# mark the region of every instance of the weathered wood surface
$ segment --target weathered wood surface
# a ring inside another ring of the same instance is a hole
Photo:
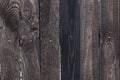
[[[101,47],[102,47],[101,50],[103,52],[99,53],[103,56],[100,58],[104,61],[103,62],[101,65],[101,71],[102,69],[101,74],[102,75],[101,78],[103,80],[120,80],[120,76],[119,71],[120,73],[120,67],[119,62],[120,64],[120,58],[119,53],[120,55],[120,49],[119,45],[120,45],[119,43],[120,39],[119,40],[120,34],[120,30],[119,32],[120,27],[119,22],[120,24],[119,17],[119,13],[120,15],[119,8],[119,0],[101,0],[101,29],[100,29],[102,37],[102,42],[104,42],[100,44],[102,44]]]
[[[80,0],[61,0],[60,5],[60,37],[61,53],[61,79],[64,80],[79,80],[80,78],[80,59],[79,61],[80,53],[80,37],[79,39],[80,35]]]
[[[1,80],[19,80],[19,63],[18,61],[19,59],[18,54],[19,56],[18,52],[19,53],[18,49],[19,50],[18,46],[17,42],[18,44],[18,30],[19,24],[19,20],[18,16],[19,17],[18,13],[19,11],[19,7],[17,1],[18,0],[0,0],[0,17],[3,25],[2,26],[3,28],[2,33],[1,48],[1,54],[0,52],[1,56]]]
[[[41,67],[41,80],[60,80],[59,77],[60,77],[60,73],[59,68],[60,70],[60,64],[59,49],[59,0],[40,0],[40,36],[41,42],[40,40],[41,44],[41,65],[40,63]]]
[[[100,12],[99,3],[97,0],[81,0],[81,12],[80,16],[81,14],[80,25],[80,72],[81,70],[80,74],[81,78],[79,79],[84,80],[99,80],[99,72],[100,74],[99,65],[100,67],[99,61],[100,57],[99,50],[99,33],[100,21],[99,17],[100,15],[99,10]]]
[[[1,60],[0,58],[1,70],[1,76],[0,80],[19,80],[19,55],[20,51],[18,50],[20,46],[22,50],[23,62],[23,80],[60,80],[60,76],[62,80],[120,80],[120,22],[120,0],[19,0],[0,0],[0,52]],[[61,54],[61,74],[60,71],[60,52]],[[20,14],[19,11],[19,3],[20,5]]]
[[[0,80],[1,80],[1,59],[2,49],[1,51],[2,45],[2,33],[3,29],[2,31],[3,27],[3,21],[1,17],[0,18]]]
[[[120,78],[120,30],[120,25],[119,27],[120,20],[119,13],[120,15],[119,8],[120,10],[119,4],[120,0],[61,0],[60,5],[60,40],[61,50],[62,68],[61,66],[62,72],[62,80],[119,80]],[[81,40],[78,43],[77,40]],[[75,15],[78,19],[76,20]],[[79,50],[76,49],[79,47]],[[77,60],[76,57],[75,57],[77,54]],[[80,7],[80,9],[76,9]],[[77,62],[77,66],[75,65]],[[74,37],[77,36],[77,38]],[[78,69],[77,70],[77,71],[74,70]],[[76,76],[79,75],[79,77]],[[79,25],[77,26],[74,25]],[[76,32],[79,31],[78,33]]]
[[[26,80],[41,80],[40,77],[40,71],[39,58],[38,60],[39,56],[37,55],[41,54],[37,51],[39,51],[37,45],[39,45],[39,43],[37,39],[39,39],[39,18],[38,14],[39,16],[38,1],[36,0],[22,0],[20,1],[21,7],[21,11],[20,22],[21,26],[19,30],[20,32],[20,43],[22,51],[23,59],[23,79]]]

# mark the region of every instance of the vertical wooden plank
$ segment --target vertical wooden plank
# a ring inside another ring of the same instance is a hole
[[[101,13],[100,15],[101,9],[100,0],[94,0],[94,11],[93,16],[94,14],[93,19],[94,19],[93,22],[94,20],[93,24],[93,28],[92,41],[92,48],[93,60],[92,58],[93,62],[93,80],[100,80],[100,35],[99,37],[100,33],[99,34],[100,30],[100,27],[101,23],[100,25],[101,21]]]
[[[81,61],[80,59],[81,63],[81,72],[82,80],[93,80],[93,59],[92,61],[93,57],[92,50],[92,44],[93,46],[92,41],[93,35],[92,37],[93,33],[93,29],[94,25],[93,19],[94,15],[93,16],[94,12],[93,13],[94,9],[94,4],[93,0],[84,0],[85,7],[82,9],[85,9],[86,13],[85,11],[85,16],[83,12],[83,14],[85,17],[85,22],[82,24],[85,26],[81,26],[81,38],[82,36],[81,41],[81,59],[80,57]]]
[[[117,2],[118,6],[118,39],[117,37],[118,41],[118,44],[117,42],[118,46],[117,50],[119,50],[118,53],[118,62],[119,68],[117,70],[118,79],[120,80],[120,75],[119,77],[120,73],[120,0],[118,0],[118,4]]]
[[[80,79],[83,80],[100,80],[99,77],[100,77],[99,62],[100,57],[99,50],[99,36],[100,20],[100,7],[99,0],[81,0],[80,17]]]
[[[1,17],[0,18],[0,80],[1,80],[1,61],[2,49],[2,38],[3,26],[3,21]]]
[[[21,37],[20,44],[22,49],[23,61],[23,68],[24,66],[23,75],[23,79],[26,80],[40,80],[40,73],[39,58],[38,60],[39,56],[38,56],[39,54],[37,46],[38,45],[40,44],[36,41],[39,41],[36,39],[39,39],[39,15],[38,17],[39,11],[38,7],[39,3],[38,5],[38,0],[21,0],[21,8],[20,25],[19,32],[20,30],[20,39]],[[39,44],[36,44],[37,43]]]
[[[1,47],[2,41],[2,37],[3,25],[3,21],[1,17],[0,18],[0,55],[1,57],[1,48],[2,46]],[[1,58],[0,57],[0,62],[1,62]]]
[[[116,70],[118,79],[120,79],[120,75],[119,77],[120,73],[120,0],[118,0],[117,5],[118,3],[118,18],[117,16],[118,20],[118,29],[117,27],[118,31],[118,39],[117,37],[118,44],[117,42],[118,46],[116,49],[118,50],[117,56],[119,57],[117,57],[118,59],[118,66],[119,66]]]
[[[62,77],[61,75],[62,80],[79,80],[80,78],[80,59],[79,61],[80,55],[80,0],[61,0],[60,5],[60,37],[61,53],[61,59],[62,63],[61,61],[62,69],[61,67],[62,71]]]
[[[3,33],[2,34],[3,38],[2,36],[2,47],[1,62],[1,80],[15,80],[13,79],[19,80],[19,49],[18,45],[16,46],[13,45],[15,44],[14,41],[16,37],[16,34],[15,34],[8,29],[4,29]],[[18,50],[15,49],[16,47],[17,49]]]
[[[69,76],[68,63],[68,59],[69,51],[68,48],[69,50],[68,45],[68,38],[69,32],[68,33],[69,29],[68,15],[69,17],[68,12],[68,0],[60,0],[60,39],[61,53],[61,79],[64,80],[69,80]],[[73,8],[71,8],[71,12],[73,12],[74,14]]]
[[[16,0],[0,0],[0,17],[2,18],[1,21],[3,21],[2,37],[2,41],[1,48],[2,52],[1,53],[1,80],[19,80],[19,63],[18,61],[19,59],[18,54],[19,56],[18,43],[18,38],[17,40],[18,36],[19,20],[18,16],[19,17],[18,13],[19,11],[18,7],[19,8],[18,4]]]
[[[60,70],[59,72],[60,67],[60,63],[59,48],[59,0],[40,0],[40,29],[41,33],[40,31],[41,37],[41,80],[60,80]]]
[[[118,80],[120,79],[119,76],[120,76],[119,73],[119,69],[120,71],[119,66],[120,59],[119,56],[120,58],[119,53],[119,33],[120,35],[119,29],[120,25],[119,27],[119,0],[101,0],[102,4],[101,2],[101,8],[102,12],[101,15],[102,13],[101,20],[102,23],[101,27],[101,31],[103,38],[102,37],[103,41],[102,50],[101,48],[102,52],[101,54],[103,55],[102,59],[103,57],[102,72],[100,73],[104,74],[100,77],[103,77],[100,79],[105,80]]]
[[[119,32],[120,27],[119,22],[120,24],[119,17],[120,13],[119,12],[119,3],[120,1],[118,0],[114,0],[113,2],[112,0],[113,8],[113,27],[116,29],[112,30],[115,32],[113,32],[114,36],[113,43],[115,47],[114,46],[115,50],[114,53],[111,53],[114,55],[113,62],[112,62],[114,66],[115,71],[114,76],[115,74],[115,78],[113,79],[117,80],[120,80],[120,73],[119,75],[120,68],[120,64],[119,66],[120,60],[120,46],[119,48],[120,43],[119,45],[120,40],[119,36],[120,34],[120,30]]]
[[[71,45],[70,43],[70,48],[69,48],[71,51],[69,57],[69,67],[72,67],[70,69],[71,73],[70,76],[69,74],[70,78],[69,80],[80,80],[80,6],[81,2],[80,1],[82,0],[75,0],[75,5],[74,3],[75,6],[74,13],[75,11],[74,16],[75,16],[74,21],[74,26],[70,29],[73,29],[72,32],[73,30],[72,35],[71,39],[70,36],[69,35],[69,40],[70,38],[72,43]]]

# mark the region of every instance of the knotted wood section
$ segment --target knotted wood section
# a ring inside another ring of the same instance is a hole
[[[20,45],[22,50],[23,62],[23,79],[26,80],[41,80],[40,77],[40,72],[39,59],[40,55],[39,57],[40,53],[39,48],[40,43],[39,45],[39,11],[38,6],[39,8],[38,1],[39,0],[21,0],[20,2],[21,6],[20,21],[21,26],[19,30],[20,30]]]
[[[103,43],[101,45],[101,54],[100,52],[101,56],[102,54],[101,61],[102,59],[101,64],[102,62],[101,67],[101,80],[119,80],[120,78],[120,27],[119,23],[120,25],[120,21],[119,18],[120,20],[119,14],[120,16],[120,3],[119,5],[120,1],[118,0],[101,0],[101,26],[100,31],[103,37],[102,36]]]
[[[17,0],[0,0],[0,20],[1,20],[3,25],[2,26],[3,30],[2,28],[2,33],[1,48],[1,54],[0,52],[1,56],[1,80],[19,80],[19,53],[18,40],[18,36],[19,20],[19,6]]]

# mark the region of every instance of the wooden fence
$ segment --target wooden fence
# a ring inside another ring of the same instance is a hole
[[[119,26],[120,20],[120,0],[0,0],[0,76],[0,80],[120,80],[120,24]]]
[[[119,80],[120,78],[120,24],[119,26],[120,20],[120,15],[119,17],[120,11],[119,12],[120,8],[119,0],[61,0],[60,5],[60,33],[61,53],[61,62],[62,68],[61,66],[62,73],[61,71],[62,76],[62,80]]]

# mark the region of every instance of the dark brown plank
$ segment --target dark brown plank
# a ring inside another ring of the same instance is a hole
[[[60,39],[61,53],[61,79],[64,80],[69,80],[69,76],[68,63],[68,58],[69,52],[68,48],[69,49],[68,45],[68,41],[69,31],[68,33],[69,28],[69,24],[68,20],[69,22],[68,18],[69,14],[68,13],[68,0],[60,0]],[[73,12],[74,14],[73,8],[71,8],[71,12]]]
[[[17,1],[18,0],[0,0],[0,13],[1,21],[4,21],[2,27],[3,27],[2,31],[1,44],[1,54],[0,52],[1,56],[1,80],[19,80],[19,55],[18,40],[18,36],[19,20],[18,16],[19,9],[18,9],[19,7]]]
[[[118,29],[119,33],[118,38],[119,43],[117,44],[119,45],[117,49],[119,50],[118,58],[119,62],[119,68],[117,72],[118,72],[118,79],[120,79],[120,75],[119,77],[120,73],[120,0],[118,0],[118,12],[119,10],[118,15]]]
[[[0,18],[0,80],[1,80],[1,59],[2,49],[1,51],[2,47],[2,37],[3,25],[3,21],[1,17]]]
[[[81,0],[81,6],[80,11],[81,9],[80,16],[81,14],[80,19],[80,74],[81,72],[80,77],[81,75],[80,79],[83,80],[99,80],[100,74],[100,69],[99,71],[100,65],[99,66],[100,62],[99,64],[100,57],[99,50],[99,36],[100,20],[100,7],[99,0]]]
[[[94,18],[93,22],[94,20],[94,26],[93,24],[94,28],[93,26],[93,32],[92,37],[93,35],[92,40],[92,46],[93,50],[92,48],[93,60],[92,58],[93,62],[93,80],[100,80],[100,35],[99,37],[100,33],[99,34],[100,30],[100,27],[101,23],[100,25],[101,20],[100,7],[101,9],[100,0],[94,0],[94,17],[92,18]]]
[[[38,40],[36,39],[39,39],[39,15],[38,17],[39,11],[38,7],[39,3],[38,5],[38,0],[20,0],[21,8],[20,24],[21,26],[19,30],[20,32],[20,39],[21,37],[20,44],[22,49],[23,61],[23,79],[26,80],[40,80],[40,72],[39,59],[39,55],[40,53],[38,51],[37,45],[39,45],[39,42],[37,42]]]
[[[119,73],[119,63],[120,59],[118,58],[120,58],[119,53],[119,33],[120,35],[119,29],[120,25],[119,27],[119,15],[118,17],[119,13],[118,11],[119,7],[118,9],[119,3],[118,5],[119,1],[120,0],[101,0],[102,4],[101,2],[101,13],[102,11],[101,15],[102,13],[101,20],[101,31],[103,38],[102,38],[103,40],[102,47],[101,51],[102,49],[101,55],[102,53],[102,61],[103,59],[101,66],[102,64],[101,68],[102,66],[101,76],[102,74],[101,79],[104,80],[118,80],[120,79],[119,76],[120,76]]]
[[[68,74],[69,78],[67,79],[72,80],[79,80],[80,78],[80,0],[72,0],[68,2],[69,6],[68,4],[69,9],[68,7],[69,14],[68,12],[69,17],[68,20],[69,18],[69,23],[67,23],[71,26],[68,26],[68,29],[70,33],[69,34],[67,38],[68,38],[68,54],[67,52],[68,56]],[[65,54],[67,53],[63,53],[61,54]],[[65,27],[64,25],[63,27]],[[65,73],[64,75],[66,75]],[[71,10],[72,9],[74,10]]]
[[[40,0],[40,28],[41,42],[40,40],[41,44],[41,80],[60,80],[60,60],[59,45],[59,0]]]
[[[61,72],[62,70],[61,75],[62,73],[61,78],[63,80],[79,80],[80,78],[80,59],[79,61],[80,55],[80,0],[61,0],[60,5],[60,37],[61,53]]]

